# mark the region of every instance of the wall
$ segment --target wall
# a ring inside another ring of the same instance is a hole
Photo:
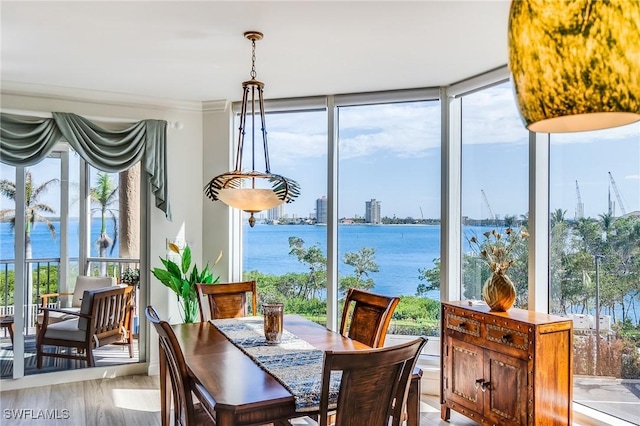
[[[207,185],[212,178],[220,174],[233,169],[232,159],[235,154],[230,143],[233,133],[231,103],[223,101],[204,102],[203,109],[203,154],[202,163],[203,171],[201,187]],[[220,202],[214,202],[204,196],[202,223],[203,235],[203,264],[207,262],[213,267],[214,276],[219,275],[221,283],[241,278],[234,273],[234,262],[240,257],[232,251],[233,242],[229,237],[233,220],[239,213],[234,214],[230,208]],[[213,266],[221,250],[223,250],[223,256],[218,264]],[[235,244],[236,250],[241,245]]]

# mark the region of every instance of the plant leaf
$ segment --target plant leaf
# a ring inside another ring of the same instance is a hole
[[[186,275],[188,274],[188,271],[191,264],[191,251],[189,246],[187,245],[184,250],[182,254],[182,273]]]

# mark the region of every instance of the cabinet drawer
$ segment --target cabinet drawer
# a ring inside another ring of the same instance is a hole
[[[512,328],[496,325],[486,324],[487,332],[486,339],[489,341],[499,343],[503,345],[510,346],[527,352],[529,345],[529,341],[528,334],[525,332],[515,330]]]
[[[446,317],[446,325],[447,329],[459,332],[460,333],[474,337],[480,337],[481,330],[481,326],[480,321],[463,316],[455,314],[456,313],[447,312]]]

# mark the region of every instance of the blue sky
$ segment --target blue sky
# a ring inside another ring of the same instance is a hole
[[[350,107],[341,107],[339,115],[339,217],[363,216],[365,202],[374,198],[381,201],[382,216],[438,218],[440,214],[440,107],[437,101]],[[463,115],[462,129],[463,145],[463,215],[475,218],[489,218],[489,208],[482,198],[481,191],[485,192],[492,212],[499,217],[526,214],[528,199],[528,134],[518,114],[510,83],[505,83],[464,97],[462,101]],[[551,135],[551,209],[566,209],[566,218],[574,218],[576,205],[575,180],[579,184],[586,217],[606,212],[610,170],[628,211],[640,210],[640,122],[623,127],[598,131]],[[271,171],[299,181],[303,193],[294,203],[285,206],[285,214],[306,217],[314,212],[316,199],[326,194],[327,166],[326,115],[324,111],[268,114],[266,118],[270,151]],[[56,176],[55,166],[37,167],[36,180],[40,182]],[[1,164],[1,177],[14,180],[13,168]],[[7,199],[0,199],[0,208],[8,208]],[[246,141],[245,156],[250,150],[250,141]],[[57,206],[52,192],[49,203]],[[263,170],[263,164],[258,161],[257,170]],[[244,169],[250,168],[250,163],[245,160]],[[618,204],[613,190],[610,197]]]
[[[365,201],[374,198],[382,202],[382,216],[440,217],[440,118],[439,103],[423,103],[350,107],[340,109],[339,124],[339,215],[343,217],[364,216]],[[525,214],[528,209],[528,133],[519,116],[510,83],[505,83],[464,97],[462,102],[463,116],[462,130],[463,146],[463,215],[476,218],[489,218],[489,210],[481,195],[484,189],[492,212],[499,217]],[[627,212],[640,209],[640,123],[599,131],[551,135],[551,194],[550,205],[552,210],[559,208],[566,211],[566,218],[574,218],[576,203],[575,180],[579,183],[586,216],[594,217],[606,211],[609,182],[608,170],[612,172],[620,193],[625,199]],[[286,215],[305,216],[314,210],[316,198],[326,194],[326,128],[324,111],[292,114],[272,114],[267,116],[267,123],[272,171],[297,180],[302,184],[302,194],[296,202],[285,207]]]

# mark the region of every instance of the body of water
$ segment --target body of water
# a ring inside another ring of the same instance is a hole
[[[418,285],[422,283],[419,279],[419,270],[433,268],[435,259],[440,258],[440,227],[436,225],[341,225],[338,229],[338,267],[340,276],[354,275],[353,268],[342,261],[346,252],[356,252],[365,247],[375,248],[375,260],[379,267],[379,272],[369,273],[375,284],[374,292],[390,296],[405,295],[415,295]],[[281,275],[291,272],[305,273],[309,267],[298,261],[296,256],[290,255],[289,236],[303,239],[305,249],[318,245],[326,256],[326,225],[273,225],[257,224],[253,229],[245,225],[243,261],[245,271],[259,271],[266,274]],[[57,232],[54,240],[45,224],[39,222],[31,232],[33,258],[59,258],[60,248],[59,223],[53,222]],[[0,260],[14,259],[14,235],[9,223],[0,223]],[[71,220],[69,226],[69,257],[79,257],[78,220]],[[493,227],[467,226],[463,228],[463,248],[465,252],[471,251],[466,238],[474,235],[480,235]],[[100,233],[100,218],[92,219],[91,230],[91,257],[98,257],[96,242]],[[439,291],[432,291],[427,296],[439,301]],[[108,257],[118,257],[118,245]],[[108,234],[113,236],[112,223],[108,222]]]
[[[56,220],[53,224],[56,230],[56,237],[52,238],[50,231],[45,223],[36,223],[31,232],[32,252],[34,259],[43,258],[60,258],[60,223]],[[0,225],[0,260],[15,259],[14,246],[15,240],[13,230],[8,222],[2,222]],[[79,257],[79,220],[70,220],[68,234],[68,255],[71,257]],[[99,252],[95,243],[100,236],[101,222],[100,218],[93,218],[91,225],[91,248],[90,257],[97,257]],[[107,234],[113,239],[113,221],[107,221]],[[110,258],[119,256],[117,243],[112,253],[108,253]]]
[[[418,279],[420,268],[433,268],[433,261],[440,256],[440,227],[425,225],[343,225],[338,228],[339,271],[340,275],[353,275],[353,268],[342,262],[345,252],[356,252],[364,247],[375,248],[375,260],[379,266],[379,272],[369,274],[375,283],[374,291],[387,295],[415,295],[417,286],[422,282]],[[300,237],[308,248],[317,244],[326,254],[326,226],[316,225],[269,225],[257,224],[253,229],[247,226],[244,232],[244,271],[257,270],[264,273],[281,275],[290,272],[307,272],[307,267],[298,261],[295,255],[289,255],[289,237]],[[31,234],[33,258],[59,258],[60,249],[59,222],[52,222],[56,228],[56,238],[52,239],[50,232],[44,223],[37,223]],[[5,260],[14,258],[14,236],[9,223],[0,223],[0,257]],[[69,256],[77,258],[79,249],[78,239],[78,220],[71,220],[69,226]],[[91,256],[98,256],[96,242],[100,233],[100,219],[92,219],[91,230]],[[108,257],[118,257],[118,245]],[[112,236],[112,224],[108,222],[108,234]],[[435,293],[430,297],[439,298],[439,294]]]
[[[419,280],[419,269],[431,269],[434,265],[434,259],[440,258],[440,226],[426,225],[341,225],[338,229],[338,245],[339,275],[344,276],[354,274],[353,268],[342,261],[346,252],[358,252],[363,247],[375,248],[375,260],[379,267],[379,272],[369,274],[375,283],[374,292],[386,295],[415,295],[417,287],[423,281]],[[264,273],[281,275],[290,272],[306,272],[309,268],[297,260],[296,256],[288,254],[290,250],[288,239],[293,236],[301,238],[306,248],[317,245],[326,253],[326,227],[319,225],[267,225],[257,224],[253,229],[246,226],[244,233],[244,255],[243,262],[245,271],[257,270]],[[465,227],[465,234],[472,232],[480,233],[489,228],[475,227]],[[439,292],[432,292],[429,297],[439,300]],[[465,241],[466,250],[470,249]]]

